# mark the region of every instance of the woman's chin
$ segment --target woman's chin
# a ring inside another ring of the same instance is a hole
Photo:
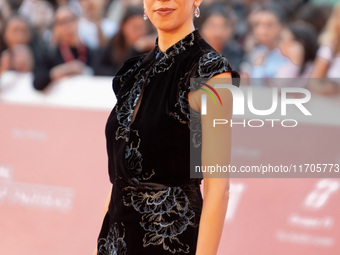
[[[159,31],[168,32],[175,31],[177,30],[176,28],[178,27],[174,26],[173,22],[161,22],[163,23],[154,24],[154,25]]]

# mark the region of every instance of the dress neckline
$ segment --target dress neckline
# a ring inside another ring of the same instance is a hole
[[[163,52],[159,49],[158,40],[158,36],[155,43],[155,48],[154,55],[156,59],[160,59],[164,57],[168,58],[179,54],[186,50],[194,45],[195,41],[197,41],[202,38],[201,37],[199,32],[197,28],[194,30],[179,41],[171,46],[166,50]]]

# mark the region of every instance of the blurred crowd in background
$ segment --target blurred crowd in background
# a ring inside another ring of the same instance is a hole
[[[143,20],[143,0],[0,0],[0,74],[9,70],[20,72],[32,72],[34,78],[33,85],[36,90],[43,90],[52,82],[70,76],[84,74],[103,76],[114,76],[126,59],[150,51],[154,46],[157,34],[150,22]],[[205,40],[219,52],[226,56],[230,62],[241,74],[244,79],[255,78],[264,80],[274,78],[329,78],[331,81],[311,87],[315,91],[324,95],[339,94],[340,86],[334,78],[340,78],[340,6],[336,0],[275,0],[204,0],[201,6],[201,17],[195,20],[195,25]],[[268,86],[265,82],[251,85]]]

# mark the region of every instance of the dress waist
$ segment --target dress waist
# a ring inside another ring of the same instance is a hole
[[[201,212],[202,204],[202,197],[200,189],[200,179],[189,179],[189,181],[180,186],[169,186],[164,184],[152,182],[138,182],[138,185],[129,185],[122,188],[117,187],[113,187],[109,209],[109,213],[112,218],[116,220],[127,221],[135,221],[142,217],[143,212],[153,211],[160,208],[171,205],[175,207],[177,203],[184,203],[199,216]]]
[[[189,181],[182,183],[178,183],[174,185],[168,185],[160,183],[152,182],[140,182],[141,186],[143,187],[143,186],[147,189],[151,189],[156,191],[163,190],[164,190],[170,187],[179,187],[183,189],[184,190],[191,189],[195,189],[199,188],[201,183],[201,179],[190,179]]]

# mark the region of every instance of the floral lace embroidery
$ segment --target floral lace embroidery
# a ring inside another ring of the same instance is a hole
[[[217,74],[219,74],[225,72],[232,71],[232,69],[229,64],[228,60],[222,55],[218,53],[213,51],[214,52],[209,52],[205,54],[201,57],[199,61],[198,74],[196,77],[205,78],[211,78]]]
[[[126,147],[125,156],[127,164],[127,170],[131,173],[133,177],[129,180],[127,180],[131,183],[134,183],[134,185],[140,185],[140,181],[145,181],[151,178],[155,173],[154,169],[148,170],[142,169],[142,162],[143,160],[141,152],[140,153],[139,148],[141,140],[139,136],[138,130],[131,129],[130,132],[134,134],[136,137],[136,141],[131,141],[131,143]]]
[[[102,238],[98,240],[98,255],[126,255],[127,253],[127,246],[125,240],[124,242],[125,234],[125,230],[124,225],[125,224],[116,222],[110,226],[108,234],[106,238]]]
[[[178,252],[183,253],[189,253],[189,245],[181,243],[179,236],[186,230],[188,226],[193,226],[197,227],[197,223],[194,222],[195,212],[189,208],[189,199],[180,187],[169,187],[164,190],[156,191],[141,191],[134,187],[129,186],[124,189],[127,193],[123,198],[124,206],[131,206],[142,215],[140,224],[146,232],[143,239],[143,246],[146,247],[150,245],[162,245],[163,249],[168,251],[174,254]]]

